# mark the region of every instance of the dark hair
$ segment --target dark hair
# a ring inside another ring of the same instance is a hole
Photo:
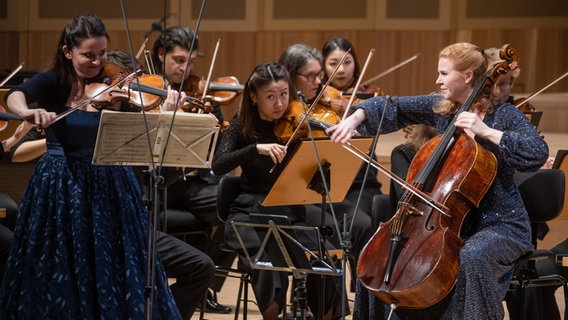
[[[164,56],[172,51],[176,45],[181,47],[189,51],[197,51],[199,42],[198,37],[193,30],[188,27],[180,26],[174,26],[165,30],[155,42],[152,51],[152,58],[156,71],[163,73],[163,66],[158,56],[159,50],[161,47],[164,52]],[[193,50],[191,49],[193,43]]]
[[[139,61],[135,59],[129,54],[124,51],[120,50],[112,50],[107,52],[107,62],[114,63],[121,67],[126,68],[131,72],[142,67]],[[133,67],[133,62],[134,60],[135,67]]]
[[[252,99],[252,94],[257,92],[258,88],[264,85],[272,83],[272,82],[285,81],[289,84],[289,88],[292,87],[289,74],[287,70],[283,65],[273,62],[266,62],[257,66],[252,72],[244,86],[243,95],[241,102],[239,113],[239,119],[242,126],[242,130],[244,137],[253,141],[258,137],[258,125],[261,120],[258,110],[258,106]]]
[[[355,84],[360,75],[360,67],[357,56],[355,50],[350,42],[346,39],[342,37],[335,37],[328,40],[324,45],[322,51],[324,68],[325,66],[325,61],[331,52],[338,50],[344,51],[346,52],[351,49],[350,54],[352,55],[354,62],[354,71],[353,78]],[[325,73],[323,81],[325,83],[328,79],[327,73]]]
[[[53,64],[53,70],[61,75],[61,84],[64,86],[70,86],[72,81],[76,79],[77,75],[71,60],[66,58],[62,48],[66,45],[69,50],[81,45],[84,40],[95,37],[103,37],[110,38],[102,21],[98,16],[91,14],[80,14],[72,19],[63,30],[59,40]]]
[[[309,63],[311,59],[316,59],[322,65],[323,61],[323,57],[320,51],[315,48],[309,46],[304,44],[295,44],[288,47],[282,54],[279,59],[279,63],[285,67],[288,70],[291,81],[295,83],[295,80],[298,75],[299,70]],[[295,89],[294,89],[290,96],[294,99],[296,98]]]

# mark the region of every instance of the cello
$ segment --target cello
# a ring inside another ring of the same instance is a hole
[[[498,77],[515,68],[517,63],[516,49],[510,45],[506,45],[501,48],[500,55],[504,61],[498,63],[477,82],[466,102],[461,106],[443,134],[430,140],[418,151],[409,168],[407,182],[410,187],[415,188],[426,194],[434,201],[441,204],[441,209],[410,192],[405,191],[398,204],[395,216],[380,226],[361,252],[357,269],[357,274],[362,284],[384,302],[394,307],[415,308],[424,308],[434,305],[445,297],[455,285],[459,269],[459,254],[464,243],[460,236],[460,230],[466,215],[473,207],[477,207],[496,176],[497,162],[493,154],[479,145],[474,139],[457,129],[454,124],[458,114],[469,109],[477,99],[481,93],[488,94]]]

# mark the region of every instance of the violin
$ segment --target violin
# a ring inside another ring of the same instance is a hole
[[[531,113],[536,111],[536,109],[531,103],[527,101],[527,98],[516,98],[513,103],[518,109],[524,113]]]
[[[473,138],[458,130],[454,124],[455,116],[443,134],[430,140],[418,151],[409,168],[407,179],[409,185],[429,195],[433,202],[425,201],[407,190],[400,199],[395,216],[380,226],[360,254],[357,270],[357,274],[362,284],[370,290],[384,302],[398,307],[423,308],[431,306],[443,299],[454,287],[459,269],[459,253],[464,244],[460,236],[460,230],[466,215],[473,207],[477,207],[491,185],[497,171],[497,161],[493,154],[479,145]],[[470,109],[481,93],[488,94],[499,76],[516,67],[517,59],[516,49],[510,45],[504,45],[500,52],[500,56],[504,61],[494,66],[492,70],[478,81],[466,102],[459,109],[455,115]]]
[[[309,137],[309,132],[308,125],[304,120],[304,108],[309,109],[309,105],[305,104],[299,99],[290,102],[288,109],[284,116],[276,121],[273,132],[282,142],[288,142],[297,130],[296,138],[304,138]],[[324,128],[337,124],[341,121],[341,117],[327,106],[317,103],[312,109],[307,119],[310,124],[319,123],[317,130],[312,130],[312,135],[314,138],[327,137]]]
[[[153,95],[164,98],[168,96],[168,90],[164,89],[144,83],[131,82],[129,88],[131,90],[132,90]],[[204,103],[198,99],[190,96],[186,96],[186,103],[190,104],[191,106],[196,107],[207,113],[211,113],[211,105]]]
[[[244,86],[240,84],[237,78],[233,76],[224,76],[216,79],[210,83],[207,89],[207,94],[204,100],[211,101],[221,105],[227,105],[232,103],[239,93],[243,91]],[[199,78],[198,76],[191,74],[186,80],[182,90],[189,96],[201,98],[206,85],[206,81]]]
[[[105,66],[102,76],[102,81],[90,83],[85,86],[85,94],[95,108],[100,109],[111,108],[118,102],[126,101],[132,106],[148,111],[153,109],[161,104],[163,96],[140,91],[130,90],[130,83],[138,83],[157,88],[165,89],[166,85],[166,81],[160,76],[155,74],[142,74],[136,78],[134,73],[129,73],[127,69],[120,66],[114,63],[108,62]]]

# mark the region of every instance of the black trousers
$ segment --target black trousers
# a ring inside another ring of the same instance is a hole
[[[16,217],[17,217],[18,207],[14,200],[7,194],[1,191],[0,192],[0,208],[6,208],[6,219],[2,222],[0,222],[0,283],[3,277],[12,241],[13,234],[12,231],[15,225]]]
[[[183,319],[189,319],[193,314],[196,308],[200,303],[206,293],[214,275],[215,265],[208,255],[177,238],[162,232],[158,232],[156,242],[156,248],[159,257],[169,278],[175,278],[176,282],[170,286],[172,292],[177,306]]]

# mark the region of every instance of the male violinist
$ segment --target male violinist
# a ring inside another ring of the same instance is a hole
[[[218,218],[216,202],[219,177],[215,175],[208,169],[198,169],[191,172],[181,179],[168,186],[168,208],[180,209],[189,211],[213,229],[208,254],[217,266],[230,267],[237,256],[221,251],[220,246],[224,241],[222,229],[218,233],[221,222]],[[184,89],[189,89],[189,80],[192,68],[198,56],[198,37],[189,27],[175,26],[166,29],[159,37],[154,44],[152,52],[152,60],[156,72],[162,74],[172,87],[178,90],[182,84]],[[216,292],[220,291],[224,278],[216,276],[214,281],[209,287],[214,291],[208,293],[208,298],[206,302],[206,311],[221,313],[230,313],[232,308],[219,304],[216,300]],[[212,114],[222,123],[223,119],[219,106],[213,106]]]

